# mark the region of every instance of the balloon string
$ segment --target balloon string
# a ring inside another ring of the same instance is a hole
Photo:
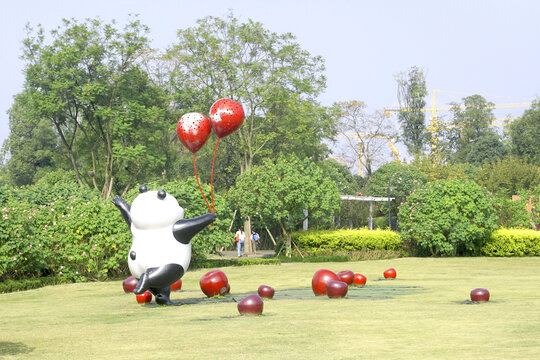
[[[201,187],[197,173],[195,159],[195,153],[193,153],[193,162],[195,174],[197,182],[198,185],[201,193],[205,201],[206,202],[210,212],[212,212],[212,211],[208,202],[205,196]]]
[[[212,168],[211,175],[211,194],[212,208],[215,215],[214,199],[213,186],[213,179],[215,160],[216,154],[220,138],[218,137],[216,144],[214,153],[213,158]]]

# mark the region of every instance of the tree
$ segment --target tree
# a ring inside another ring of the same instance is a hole
[[[402,237],[414,250],[416,246],[420,253],[435,256],[473,255],[477,253],[488,235],[497,228],[497,220],[493,203],[487,191],[472,181],[456,180],[445,180],[429,183],[424,187],[419,188],[408,197],[406,202],[399,207],[399,218]]]
[[[25,70],[25,90],[30,98],[29,102],[35,119],[49,119],[75,173],[80,185],[86,184],[99,190],[103,198],[109,197],[113,190],[125,193],[135,182],[148,175],[162,170],[165,162],[162,149],[168,144],[166,102],[160,90],[151,84],[138,59],[148,46],[148,41],[145,35],[149,30],[137,20],[132,20],[121,30],[116,28],[115,23],[104,24],[101,20],[88,20],[82,24],[72,20],[64,20],[63,25],[50,33],[51,42],[46,44],[44,31],[41,27],[36,31],[28,27],[28,36],[25,40],[23,57],[27,63]]]
[[[395,76],[398,86],[398,102],[402,110],[398,114],[398,119],[402,128],[402,140],[408,148],[409,153],[416,155],[421,154],[424,150],[429,140],[429,135],[426,130],[425,121],[425,112],[421,111],[426,106],[425,97],[428,95],[424,71],[415,66],[410,68],[408,74],[402,73]]]
[[[532,103],[531,108],[527,109],[522,116],[514,121],[510,126],[510,135],[512,147],[512,153],[532,163],[540,164],[540,100],[537,100]]]
[[[267,30],[261,24],[250,20],[246,23],[240,23],[230,14],[224,19],[209,17],[199,20],[196,27],[180,30],[177,41],[168,52],[169,59],[175,62],[176,68],[171,77],[176,90],[174,97],[178,107],[204,113],[218,98],[230,98],[243,104],[246,115],[245,123],[238,131],[223,139],[220,145],[225,147],[224,153],[230,154],[238,165],[240,173],[250,170],[257,160],[280,153],[295,153],[301,157],[307,156],[316,159],[321,159],[329,152],[322,144],[322,139],[334,137],[336,109],[321,107],[315,99],[325,89],[324,64],[322,57],[311,55],[300,47],[291,33],[280,35]]]
[[[367,178],[371,177],[373,167],[380,164],[385,158],[381,155],[386,152],[387,142],[396,135],[389,121],[382,112],[376,112],[372,114],[365,113],[366,104],[360,101],[349,101],[338,103],[341,111],[341,116],[338,122],[338,129],[341,135],[346,138],[349,146],[347,153],[354,153],[354,157],[353,162],[357,160],[359,167],[366,170]]]
[[[505,151],[502,143],[495,131],[489,127],[494,118],[492,110],[494,104],[486,101],[486,99],[479,95],[474,95],[463,98],[463,104],[453,103],[451,111],[453,118],[448,128],[443,131],[445,139],[442,146],[445,151],[448,158],[453,162],[466,162],[468,158],[478,163],[488,160],[493,160],[493,157],[503,155]],[[491,145],[496,150],[485,155],[472,154],[476,151],[484,150]]]
[[[323,177],[323,171],[314,163],[307,159],[301,160],[292,155],[286,156],[282,155],[275,162],[269,159],[265,160],[263,164],[255,166],[250,171],[243,174],[238,178],[236,186],[231,191],[230,195],[243,216],[254,216],[259,214],[267,225],[278,224],[287,245],[286,255],[290,255],[291,245],[291,234],[306,218],[304,210],[308,210],[309,218],[317,220],[324,219],[330,223],[330,219],[334,212],[339,209],[340,198],[338,189],[333,179]]]
[[[16,96],[14,104],[8,112],[10,117],[10,133],[4,144],[4,151],[9,152],[10,157],[6,165],[10,181],[13,185],[18,186],[33,184],[43,172],[50,171],[55,169],[62,164],[60,149],[56,135],[50,123],[47,119],[36,119],[32,117],[27,94],[23,93]]]
[[[246,115],[243,125],[234,133],[220,141],[220,157],[215,172],[218,176],[226,176],[221,182],[230,182],[237,174],[250,171],[252,167],[266,157],[274,157],[282,153],[293,153],[300,157],[307,156],[315,160],[324,158],[329,152],[321,140],[335,137],[336,108],[321,107],[316,99],[326,86],[324,60],[319,56],[312,56],[298,45],[291,33],[279,35],[264,28],[262,24],[250,20],[246,23],[240,23],[230,14],[225,19],[207,17],[198,21],[196,27],[179,30],[176,43],[168,50],[168,58],[176,64],[170,80],[175,89],[174,98],[177,107],[191,111],[206,112],[218,98],[230,98],[242,104]],[[201,154],[208,164],[212,159],[208,147]],[[248,217],[243,229],[250,234],[250,223]],[[251,253],[251,243],[247,242],[246,250]]]
[[[484,187],[489,191],[504,196],[509,197],[517,194],[521,191],[532,191],[535,187],[540,186],[540,166],[534,163],[530,163],[524,160],[514,156],[510,156],[502,159],[498,159],[489,163],[484,164],[475,176],[475,181],[480,185]]]

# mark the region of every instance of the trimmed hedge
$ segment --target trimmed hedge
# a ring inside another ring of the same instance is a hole
[[[366,250],[383,250],[394,251],[402,249],[402,241],[398,233],[390,230],[374,230],[361,229],[357,230],[334,230],[298,232],[292,234],[292,239],[301,249],[311,253],[324,252],[328,250],[348,252]]]
[[[524,229],[500,229],[492,232],[487,241],[481,248],[481,253],[486,256],[540,256],[540,231]]]
[[[8,280],[0,283],[0,293],[5,293],[35,289],[50,285],[55,285],[59,284],[70,283],[70,280],[64,277],[54,276],[49,277],[45,277],[28,279],[20,280]]]
[[[220,267],[235,266],[261,265],[277,265],[282,264],[280,260],[276,258],[242,258],[238,259],[214,259],[198,260],[194,262],[190,265],[190,269],[218,268]]]

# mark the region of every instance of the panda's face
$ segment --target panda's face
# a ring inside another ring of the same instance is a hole
[[[182,207],[180,207],[176,199],[162,190],[158,191],[149,191],[141,192],[133,202],[130,211],[132,223],[136,228],[143,229],[147,229],[158,228],[174,224],[178,220],[183,219],[184,211]]]

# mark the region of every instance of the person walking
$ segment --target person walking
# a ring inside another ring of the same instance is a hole
[[[257,252],[256,254],[257,245],[260,244],[260,237],[258,233],[253,230],[252,231],[251,239],[253,246],[254,253],[256,256]]]
[[[241,228],[239,228],[235,235],[235,241],[238,240],[237,243],[237,247],[238,257],[239,257],[243,256],[244,252],[244,248],[245,234]]]

